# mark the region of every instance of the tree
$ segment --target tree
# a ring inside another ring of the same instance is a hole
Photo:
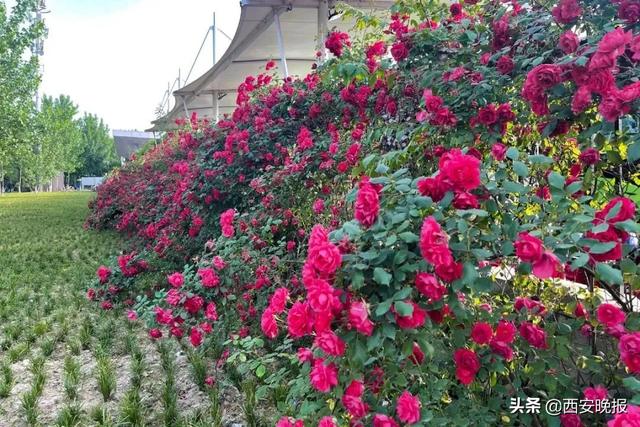
[[[36,119],[36,143],[34,147],[34,154],[33,161],[30,165],[36,175],[36,190],[40,187],[41,183],[51,179],[60,172],[73,173],[81,164],[80,159],[82,152],[82,135],[75,117],[78,112],[78,108],[67,95],[61,95],[56,99],[45,95],[42,102],[42,108]]]
[[[118,164],[115,148],[115,144],[109,133],[109,128],[103,121],[103,120],[95,115],[85,113],[83,117],[77,121],[82,137],[82,146],[83,150],[80,157],[80,164],[74,176],[102,176]]]
[[[44,25],[40,22],[36,22],[32,19],[38,7],[38,0],[18,0],[9,15],[5,2],[0,0],[0,195],[4,190],[4,177],[11,158],[15,156],[29,145],[31,119],[35,110],[33,99],[40,81],[37,55],[24,55],[33,44],[44,32]]]

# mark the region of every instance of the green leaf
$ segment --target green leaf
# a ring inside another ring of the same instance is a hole
[[[640,224],[637,223],[632,220],[627,220],[615,223],[615,227],[623,230],[628,232],[639,233],[640,233]]]
[[[262,364],[258,366],[255,372],[255,373],[258,378],[262,378],[265,375],[266,371],[266,367]]]
[[[632,145],[628,146],[627,151],[627,156],[628,162],[633,163],[640,159],[640,141],[635,141]]]
[[[636,392],[640,392],[640,380],[634,377],[628,377],[623,379],[623,383],[626,387],[632,391]]]
[[[419,237],[415,234],[411,232],[403,232],[398,235],[401,239],[407,243],[413,243],[419,241]]]
[[[391,281],[392,277],[393,276],[382,268],[378,267],[377,266],[374,270],[373,277],[376,282],[382,285],[389,285]]]
[[[565,183],[565,178],[560,174],[556,172],[551,172],[548,177],[548,181],[551,186],[555,188],[562,189],[564,189]]]
[[[413,305],[407,303],[403,301],[395,301],[394,306],[395,310],[400,316],[405,317],[411,316],[413,313]]]
[[[538,164],[548,165],[549,164],[553,164],[553,159],[549,158],[548,156],[540,155],[529,155],[529,160],[531,163]]]
[[[583,266],[586,265],[589,260],[589,255],[583,252],[580,252],[571,263],[571,266],[574,270]]]
[[[378,304],[378,305],[375,311],[375,315],[378,316],[382,316],[387,313],[390,309],[391,305],[394,301],[391,299],[389,299]]]
[[[527,177],[529,174],[529,169],[523,162],[519,161],[514,161],[513,163],[513,167],[514,171],[518,176],[523,177]]]
[[[506,192],[512,193],[525,194],[527,191],[526,187],[522,184],[510,181],[506,181],[505,180],[503,186]]]
[[[509,159],[516,161],[519,157],[519,152],[517,148],[515,147],[511,147],[507,150],[506,155]]]
[[[623,277],[621,271],[610,266],[610,265],[603,263],[596,263],[596,272],[599,278],[605,282],[611,285],[617,284],[618,285],[623,285]]]
[[[593,244],[587,245],[591,254],[603,254],[608,252],[612,249],[617,245],[617,242],[598,242]]]

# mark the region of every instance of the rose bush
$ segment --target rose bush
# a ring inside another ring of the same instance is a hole
[[[115,172],[100,189],[87,225],[130,233],[134,252],[100,270],[88,295],[108,309],[123,303],[148,325],[152,339],[172,336],[213,359],[241,382],[236,371],[258,384],[256,397],[271,402],[282,416],[276,425],[471,425],[620,425],[637,421],[637,407],[620,414],[551,414],[511,413],[510,399],[625,398],[640,404],[640,383],[632,376],[640,371],[640,336],[638,255],[637,164],[640,157],[637,15],[630,3],[561,0],[556,4],[478,1],[446,6],[398,0],[386,25],[351,10],[367,30],[356,39],[344,33],[331,33],[325,46],[334,56],[302,79],[276,80],[269,72],[248,77],[239,88],[235,113],[212,126],[193,117],[157,147]]]

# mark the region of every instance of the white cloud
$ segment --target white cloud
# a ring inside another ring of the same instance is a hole
[[[45,16],[50,35],[45,43],[44,72],[41,91],[49,95],[67,94],[72,98],[82,111],[98,114],[113,129],[146,129],[154,118],[154,111],[161,100],[168,82],[176,79],[180,67],[184,80],[207,30],[211,24],[213,11],[217,12],[217,25],[232,38],[239,18],[239,2],[235,0],[153,0],[117,1],[117,7],[87,7],[88,0],[48,0],[47,5],[51,12]],[[206,71],[212,64],[211,40],[210,35],[191,76],[190,82]],[[226,38],[218,33],[217,57],[221,57],[229,42]]]

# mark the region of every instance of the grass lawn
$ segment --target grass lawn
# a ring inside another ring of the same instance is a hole
[[[87,192],[12,194],[0,196],[0,426],[57,425],[68,426],[83,425],[213,425],[210,397],[195,385],[186,355],[174,343],[152,344],[138,323],[128,321],[120,314],[103,312],[85,300],[84,291],[100,263],[114,255],[122,243],[116,234],[83,230],[82,225],[88,212],[87,203],[94,194]]]

